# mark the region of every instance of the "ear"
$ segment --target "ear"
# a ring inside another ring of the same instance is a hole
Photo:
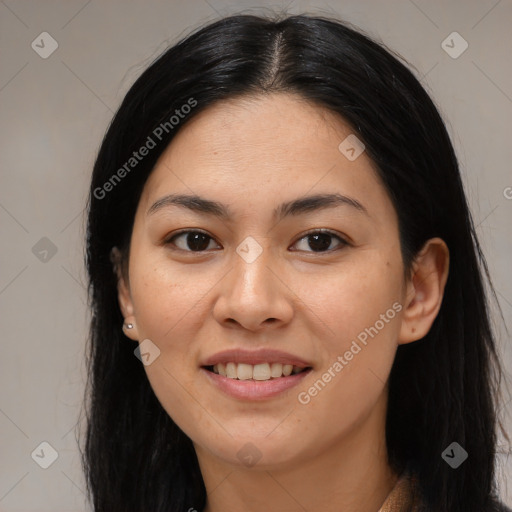
[[[113,247],[110,254],[110,259],[113,265],[113,270],[116,275],[117,279],[118,300],[121,311],[124,318],[125,324],[132,324],[134,328],[128,329],[123,325],[123,331],[126,336],[135,341],[138,341],[138,334],[134,311],[129,285],[126,281],[122,271],[121,259],[121,253],[117,247]]]
[[[441,238],[432,238],[427,241],[414,260],[411,275],[407,283],[406,297],[402,319],[402,323],[398,339],[399,344],[406,344],[423,338],[429,331],[440,309],[443,297],[449,269],[449,249]]]

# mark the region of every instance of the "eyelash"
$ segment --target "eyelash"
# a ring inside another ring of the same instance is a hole
[[[333,249],[329,249],[325,251],[302,251],[305,252],[309,252],[315,254],[323,254],[330,253],[351,244],[347,240],[334,231],[323,229],[316,229],[305,233],[294,243],[295,244],[315,234],[325,234],[337,239],[340,243],[338,247]],[[164,240],[164,245],[174,245],[173,240],[185,234],[198,233],[204,235],[217,243],[214,238],[202,230],[195,229],[193,230],[183,230],[176,233]],[[184,252],[199,254],[207,252],[207,250],[198,251],[194,251],[173,247],[172,250],[176,250]]]

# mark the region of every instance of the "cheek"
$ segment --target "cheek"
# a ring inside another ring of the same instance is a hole
[[[140,341],[148,339],[158,347],[159,353],[152,363],[144,367],[152,389],[160,402],[175,422],[185,431],[189,431],[204,420],[205,408],[191,406],[197,371],[198,347],[194,341],[204,320],[200,302],[215,281],[210,284],[207,278],[185,272],[178,273],[165,261],[138,258],[134,256],[130,281],[139,338]]]
[[[378,331],[389,331],[398,332],[396,319],[398,306],[392,307],[400,300],[402,287],[400,260],[393,264],[375,252],[355,259],[328,274],[321,276],[302,277],[297,282],[298,294],[311,311],[316,314],[310,318],[316,318],[319,326],[332,342],[330,348],[338,351],[344,348],[344,344],[348,343],[377,322]]]
[[[158,355],[151,364],[144,367],[149,382],[157,398],[174,422],[185,432],[193,431],[196,425],[204,421],[205,408],[190,406],[194,403],[192,391],[197,370],[194,363],[197,359],[192,340],[197,314],[194,309],[204,292],[184,281],[182,277],[176,280],[176,273],[169,270],[162,264],[146,265],[144,272],[135,272],[131,283],[139,340],[148,339],[158,347]]]
[[[402,286],[400,260],[394,265],[376,254],[361,259],[326,279],[319,280],[308,294],[307,304],[316,314],[318,327],[322,330],[318,343],[322,350],[322,367],[319,371],[314,382],[308,382],[309,387],[301,389],[305,394],[301,403],[308,402],[319,415],[323,411],[339,411],[338,421],[342,423],[361,414],[363,410],[373,405],[381,393],[388,377],[396,352],[402,306],[399,301]]]
[[[335,334],[329,340],[322,366],[308,382],[298,390],[297,398],[305,423],[314,432],[313,436],[333,440],[337,437],[346,435],[359,425],[372,411],[378,402],[382,403],[386,385],[396,353],[399,321],[399,315],[396,310],[400,308],[399,302],[389,304],[383,301],[384,308],[373,306],[371,310],[363,305],[360,310],[347,308],[332,318],[331,326]],[[380,316],[382,309],[384,317]]]
[[[130,280],[136,318],[140,336],[146,337],[165,344],[176,340],[175,333],[192,322],[197,314],[197,306],[205,292],[203,288],[208,285],[198,275],[193,278],[188,277],[182,272],[178,273],[166,261],[140,261],[139,266],[135,259],[133,276]]]

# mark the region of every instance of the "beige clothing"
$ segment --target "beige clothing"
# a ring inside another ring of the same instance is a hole
[[[399,479],[381,507],[378,512],[414,512],[418,510],[419,501],[416,491],[416,479],[405,472]]]

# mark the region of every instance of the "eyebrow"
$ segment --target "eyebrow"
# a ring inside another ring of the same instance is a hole
[[[332,194],[319,194],[308,196],[291,201],[282,203],[274,210],[273,215],[274,220],[280,220],[288,216],[295,216],[314,211],[341,206],[349,206],[369,216],[367,209],[356,199],[336,193]],[[192,211],[199,213],[213,216],[223,220],[228,220],[234,216],[227,205],[192,194],[170,194],[159,199],[148,209],[147,214],[149,216],[165,208],[176,206],[186,208]]]

